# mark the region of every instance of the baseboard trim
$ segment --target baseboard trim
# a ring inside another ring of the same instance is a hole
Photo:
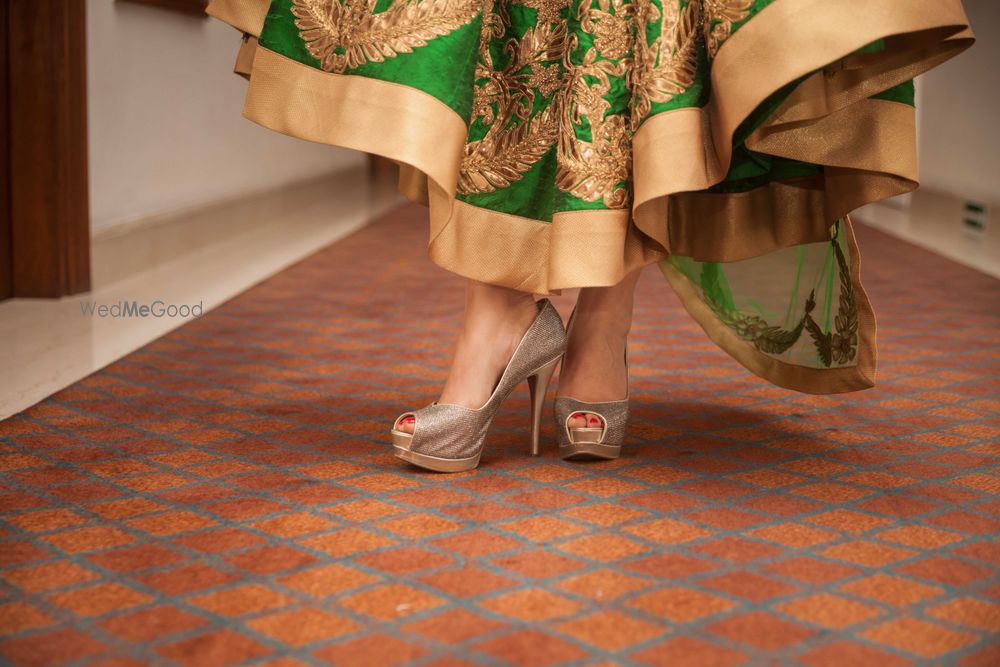
[[[240,232],[249,221],[256,221],[269,214],[281,215],[281,206],[288,206],[312,192],[320,185],[344,182],[358,183],[364,177],[365,167],[361,164],[352,164],[294,182],[182,208],[121,223],[96,231],[91,240],[93,285],[95,289],[110,285],[143,271],[153,262],[170,261],[200,247],[220,242]]]

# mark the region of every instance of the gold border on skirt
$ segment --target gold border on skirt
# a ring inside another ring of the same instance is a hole
[[[234,72],[249,81],[252,72],[253,63],[259,43],[258,38],[246,33],[244,36],[243,41],[239,49],[234,66]]]
[[[412,200],[430,204],[431,181],[441,191],[433,198],[432,233],[454,256],[439,248],[432,256],[461,275],[542,293],[578,286],[612,284],[634,267],[664,258],[669,251],[706,261],[734,261],[817,238],[833,220],[867,202],[909,191],[917,185],[912,106],[853,97],[874,92],[860,85],[878,69],[882,87],[905,80],[968,44],[969,37],[946,39],[964,28],[960,2],[914,0],[905,10],[894,4],[876,10],[895,33],[910,31],[937,40],[932,48],[909,34],[893,39],[906,46],[904,61],[894,51],[860,64],[844,60],[832,74],[821,72],[805,82],[774,116],[746,141],[753,150],[828,166],[826,183],[776,183],[748,193],[714,194],[699,192],[722,180],[728,167],[732,132],[765,98],[788,81],[844,57],[883,35],[870,13],[854,14],[867,0],[845,0],[833,8],[824,0],[777,0],[726,42],[713,66],[713,99],[706,109],[683,109],[654,116],[639,129],[633,141],[635,194],[634,223],[623,222],[623,211],[573,211],[554,215],[547,259],[554,267],[543,276],[500,249],[483,259],[480,248],[495,245],[477,237],[498,233],[483,224],[482,215],[525,233],[536,246],[551,224],[471,206],[454,199],[457,172],[466,135],[465,123],[446,105],[424,92],[391,82],[324,72],[258,47],[244,115],[258,123],[287,134],[379,154],[405,165],[400,189]],[[601,260],[583,240],[595,234],[602,239],[631,240],[624,247],[608,245],[611,268],[581,269],[582,258]],[[830,26],[829,21],[864,15],[864,30],[810,31],[803,21]],[[213,0],[217,13],[237,7],[259,11],[261,0]],[[793,17],[798,23],[794,36],[766,40],[768,30],[780,31]],[[800,34],[824,34],[830,38],[820,45],[794,44]],[[768,69],[756,66],[726,78],[740,63],[757,62],[766,50]],[[815,100],[821,83],[823,104],[812,104],[813,120],[809,120],[804,101]],[[878,135],[848,136],[852,129],[879,126]],[[770,54],[776,44],[777,52],[795,51],[796,58],[783,59]],[[315,113],[317,99],[326,100],[323,114]],[[483,267],[489,258],[508,265]],[[721,145],[713,140],[721,131],[727,138]],[[468,223],[469,231],[447,228]],[[611,226],[604,234],[596,220]],[[456,239],[470,243],[466,253]],[[919,48],[920,60],[913,62],[914,49]]]
[[[639,129],[633,139],[634,216],[638,227],[653,238],[670,238],[678,221],[666,218],[670,210],[661,198],[704,190],[722,181],[730,166],[733,136],[741,124],[774,92],[811,72],[818,72],[801,83],[764,126],[748,138],[745,145],[752,150],[769,153],[858,172],[849,177],[834,169],[836,189],[828,194],[828,223],[864,203],[910,191],[916,187],[915,133],[911,107],[891,108],[867,97],[910,79],[971,45],[972,39],[961,4],[956,0],[920,0],[871,4],[868,0],[776,0],[725,42],[711,68],[712,97],[707,107],[681,109],[652,116]],[[892,136],[845,137],[850,122],[876,122]],[[885,52],[855,56],[849,55],[880,39],[887,39]],[[742,221],[741,231],[768,222],[757,217]],[[826,139],[818,126],[841,129]],[[732,255],[720,246],[718,261]],[[657,150],[658,145],[678,148],[670,151]],[[823,161],[836,156],[836,163]]]
[[[557,213],[550,223],[475,207],[454,198],[468,128],[458,115],[438,99],[411,87],[370,78],[324,72],[257,46],[243,113],[248,119],[278,132],[317,142],[347,147],[387,157],[403,165],[400,188],[409,198],[429,204],[431,224],[429,254],[441,267],[473,279],[546,295],[580,285],[614,285],[633,269],[666,258],[666,251],[636,229],[627,210],[600,210]]]
[[[211,0],[206,8],[207,14],[228,24],[240,31],[255,37],[259,37],[265,21],[266,16],[270,6],[270,0]]]

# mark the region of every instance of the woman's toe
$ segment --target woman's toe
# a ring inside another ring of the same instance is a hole
[[[585,428],[588,422],[587,413],[577,412],[571,415],[567,423],[569,428]]]
[[[399,431],[411,434],[414,432],[415,418],[411,415],[402,419],[397,423],[396,428]]]

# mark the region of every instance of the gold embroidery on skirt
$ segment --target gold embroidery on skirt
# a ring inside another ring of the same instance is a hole
[[[341,73],[369,62],[383,62],[402,53],[409,53],[436,38],[447,34],[472,21],[479,13],[479,3],[474,0],[416,0],[394,3],[385,12],[373,13],[378,0],[293,0],[292,12],[296,19],[295,24],[310,54],[318,60],[325,71]]]
[[[578,16],[583,31],[594,36],[594,45],[603,57],[610,59],[619,59],[628,55],[632,48],[633,20],[636,13],[636,3],[625,0],[597,0],[598,7],[593,9],[591,0],[582,0],[579,7]]]
[[[560,21],[530,27],[521,38],[508,40],[504,47],[511,60],[502,70],[495,70],[489,48],[488,32],[484,30],[476,72],[477,81],[481,80],[474,93],[472,121],[479,119],[490,125],[484,138],[466,143],[460,170],[457,190],[460,194],[487,193],[510,186],[546,154],[555,141],[558,130],[558,117],[552,101],[542,110],[532,115],[537,95],[550,97],[563,85],[557,63],[566,51],[566,24]],[[501,16],[500,34],[506,25],[506,16]]]
[[[561,21],[561,11],[570,5],[570,0],[513,0],[517,3],[537,11],[537,16],[536,21],[538,25],[542,25],[550,23],[556,23]]]
[[[684,93],[695,81],[698,65],[698,48],[700,33],[701,5],[697,2],[691,2],[682,11],[676,2],[665,2],[662,12],[649,0],[642,0],[636,15],[636,28],[637,36],[633,69],[631,73],[631,87],[633,91],[632,126],[633,132],[650,113],[653,103],[668,103],[676,96]],[[651,45],[644,39],[649,24],[661,21],[661,32]]]
[[[700,0],[704,6],[704,25],[705,41],[710,56],[714,58],[722,44],[732,34],[732,25],[747,18],[753,5],[753,0]]]
[[[569,0],[517,0],[538,13],[535,26],[503,45],[509,60],[499,71],[494,66],[489,44],[502,36],[511,25],[503,0],[494,12],[492,1],[484,8],[471,121],[480,121],[489,128],[483,138],[467,142],[460,170],[458,192],[465,195],[495,192],[519,180],[556,145],[556,187],[586,202],[602,202],[607,208],[620,209],[630,206],[631,135],[655,103],[667,102],[686,91],[694,82],[701,36],[701,1],[694,0],[681,9],[679,0],[665,0],[663,11],[649,0],[580,0],[576,10],[581,32],[594,38],[579,64],[571,58],[579,45],[578,35],[567,36],[567,24],[561,13]],[[631,110],[614,110],[608,98],[617,79],[631,90]],[[660,21],[660,35],[649,44],[647,26]],[[578,128],[589,128],[589,137],[578,135]],[[535,102],[552,98],[544,108]]]
[[[599,9],[591,9],[589,0],[582,0],[578,11],[582,32],[595,36],[594,45],[588,49],[579,66],[570,60],[578,42],[576,34],[572,38],[565,58],[566,79],[560,102],[561,119],[557,157],[556,185],[562,190],[588,202],[603,201],[604,206],[611,209],[628,207],[631,199],[627,181],[631,172],[631,138],[625,113],[610,113],[611,103],[604,97],[611,91],[611,78],[626,77],[632,61],[624,56],[630,51],[622,45],[628,38],[634,8],[617,0],[598,0]],[[575,127],[586,123],[590,129],[591,141],[578,138]],[[601,50],[601,45],[622,56],[616,60],[604,59],[609,55]],[[611,13],[611,8],[622,12],[621,17]]]

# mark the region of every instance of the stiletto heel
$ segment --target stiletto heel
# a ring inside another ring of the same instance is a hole
[[[528,382],[531,404],[531,456],[538,456],[540,452],[540,427],[542,413],[548,386],[555,369],[560,361],[561,357],[553,360],[541,368],[533,375],[528,377]]]
[[[491,421],[502,403],[517,385],[528,379],[532,398],[532,453],[537,453],[541,407],[552,372],[565,351],[566,335],[561,318],[547,298],[537,302],[538,314],[523,336],[488,400],[482,407],[475,409],[453,404],[432,403],[419,410],[404,413],[395,420],[391,433],[396,456],[420,467],[440,472],[459,472],[473,469],[478,465]],[[400,423],[413,416],[413,434],[399,430]]]
[[[625,398],[617,401],[595,402],[585,402],[566,396],[556,397],[554,404],[557,436],[560,456],[564,459],[579,459],[588,458],[615,459],[619,457],[628,421],[630,392],[627,387]],[[569,421],[575,413],[588,413],[597,415],[601,422],[600,427],[587,427],[569,428]],[[567,337],[572,326],[575,310],[570,317],[567,329]],[[626,343],[625,357],[626,375],[628,372],[628,352]]]

